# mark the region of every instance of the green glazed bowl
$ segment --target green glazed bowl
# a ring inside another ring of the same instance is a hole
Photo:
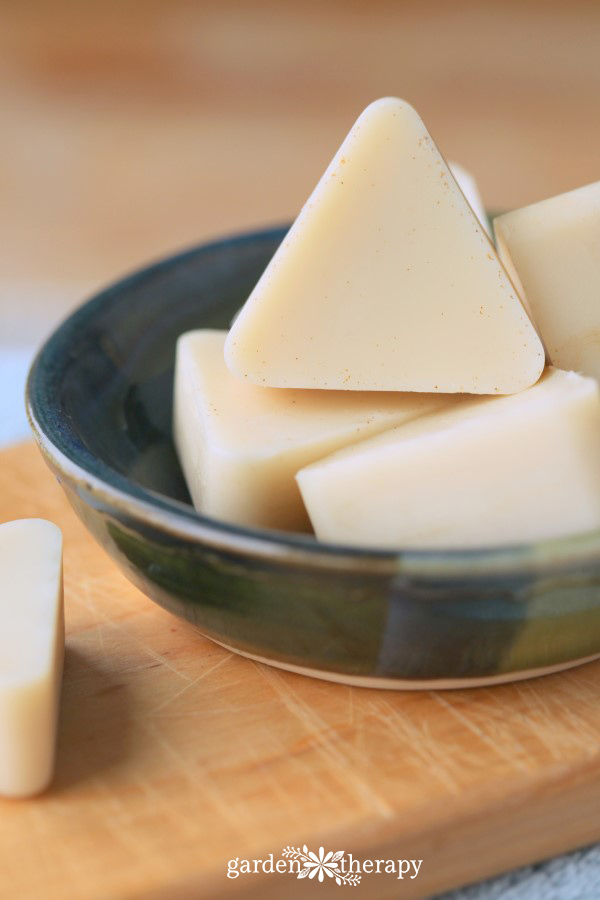
[[[195,624],[203,634],[238,652],[281,667],[351,684],[407,688],[468,686],[531,676],[567,667],[600,655],[600,532],[531,546],[461,552],[383,552],[321,544],[310,537],[234,526],[198,515],[192,508],[173,447],[171,425],[174,352],[177,335],[194,328],[225,328],[246,298],[287,230],[283,228],[244,235],[202,246],[152,266],[118,283],[81,307],[46,341],[31,370],[26,395],[34,436],[79,517],[127,575],[147,595],[171,612]]]

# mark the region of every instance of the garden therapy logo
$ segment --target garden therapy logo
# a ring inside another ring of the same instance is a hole
[[[341,868],[343,864],[344,851],[329,852],[325,855],[323,847],[319,848],[318,856],[304,845],[302,850],[288,847],[282,851],[282,856],[294,860],[301,860],[303,865],[297,875],[298,879],[307,877],[312,879],[317,877],[320,882],[324,882],[324,876],[333,877],[338,885],[346,884],[357,885],[360,881],[361,875],[356,873],[344,874]]]
[[[345,851],[326,852],[321,846],[318,853],[310,852],[305,844],[301,849],[288,846],[282,852],[282,858],[275,861],[273,853],[269,854],[267,859],[237,859],[229,860],[227,874],[228,878],[236,878],[240,875],[266,873],[293,874],[299,879],[316,879],[321,883],[332,877],[339,886],[348,885],[356,886],[360,883],[362,874],[396,874],[398,879],[406,877],[413,879],[417,877],[423,860],[389,859],[362,860],[356,859],[350,853],[346,858]]]

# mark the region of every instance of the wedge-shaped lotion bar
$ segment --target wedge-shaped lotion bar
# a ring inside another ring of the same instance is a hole
[[[180,460],[196,508],[205,514],[240,524],[300,531],[309,529],[310,525],[295,480],[297,470],[342,447],[448,404],[453,399],[434,395],[287,390],[262,388],[237,379],[230,374],[224,363],[223,352],[226,332],[198,331],[181,336],[177,348],[174,410],[174,434]]]
[[[549,369],[537,385],[515,396],[498,398],[476,398],[448,410],[435,413],[344,450],[298,472],[298,482],[317,536],[324,541],[390,548],[467,548],[535,541],[600,528],[600,398],[596,381],[571,372]]]
[[[493,220],[499,252],[506,265],[516,273],[535,322],[553,364],[560,367],[576,370],[600,379],[600,182],[581,188],[506,214]]]
[[[226,344],[226,362],[234,374],[258,385],[276,387],[501,394],[517,392],[535,383],[544,366],[542,345],[494,249],[417,113],[401,99],[385,98],[370,105],[359,118],[260,279],[233,326]]]
[[[50,522],[38,519],[26,519],[0,524],[0,570],[3,584],[0,594],[0,795],[19,797],[37,794],[49,785],[53,773],[57,723],[64,648],[63,592],[62,587],[62,539],[60,530]]]

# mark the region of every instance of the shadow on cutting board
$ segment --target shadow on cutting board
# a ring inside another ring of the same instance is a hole
[[[130,705],[127,686],[121,679],[92,665],[88,657],[70,648],[66,647],[55,778],[49,792],[55,794],[119,764],[127,755],[131,728]]]

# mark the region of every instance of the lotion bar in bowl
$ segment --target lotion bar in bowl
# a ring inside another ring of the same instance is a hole
[[[510,394],[527,388],[540,378],[545,359],[542,345],[517,294],[490,241],[417,113],[401,99],[385,98],[372,103],[359,118],[272,259],[234,323],[226,343],[226,362],[233,374],[259,386],[352,390],[387,390],[453,393]]]
[[[499,546],[566,536],[600,528],[600,396],[596,380],[550,368],[535,386],[514,396],[498,398],[475,398],[453,408],[434,413],[343,450],[298,472],[297,479],[317,537],[324,541],[381,548],[425,548],[458,549]]]
[[[600,380],[600,181],[503,215],[494,220],[494,228],[500,254],[506,266],[515,271],[515,280],[519,280],[532,315],[553,364],[559,367],[576,370]]]
[[[187,333],[178,340],[174,400],[174,435],[180,461],[196,508],[204,514],[243,525],[301,531],[309,530],[310,526],[295,480],[297,470],[342,447],[444,406],[458,402],[458,398],[419,394],[310,391],[261,388],[234,378],[226,368],[223,355],[226,332],[205,330]]]
[[[57,723],[64,648],[63,592],[62,587],[62,539],[60,529],[48,521],[37,519],[24,519],[0,525],[0,566],[2,585],[0,596],[0,795],[20,797],[38,793],[47,787],[53,775]]]

